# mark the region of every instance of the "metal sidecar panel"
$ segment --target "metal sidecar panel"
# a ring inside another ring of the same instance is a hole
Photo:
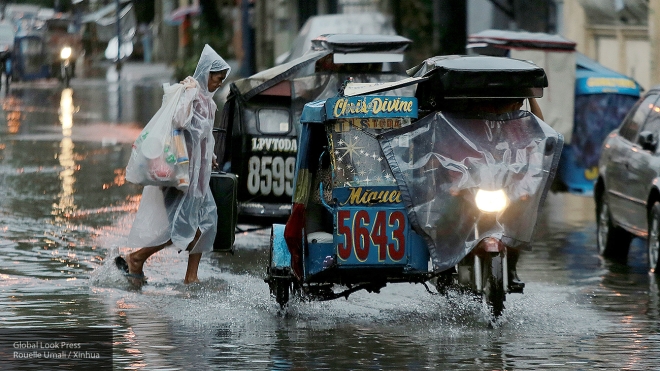
[[[271,255],[270,268],[291,268],[291,256],[284,238],[284,231],[285,225],[281,224],[273,224],[272,230],[271,243]]]

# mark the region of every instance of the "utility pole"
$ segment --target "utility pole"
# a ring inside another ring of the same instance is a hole
[[[433,0],[433,7],[433,46],[435,55],[458,54],[465,54],[465,46],[467,42],[467,7],[466,2],[462,1],[444,0]]]

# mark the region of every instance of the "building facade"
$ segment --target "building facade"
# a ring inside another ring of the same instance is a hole
[[[577,50],[611,69],[634,78],[646,89],[660,82],[660,50],[658,46],[660,35],[660,0],[563,0],[563,29],[560,33],[564,36],[577,42]]]

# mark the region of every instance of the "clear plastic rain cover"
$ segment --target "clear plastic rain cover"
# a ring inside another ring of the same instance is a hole
[[[546,124],[527,111],[517,111],[500,115],[483,115],[472,117],[452,113],[434,112],[410,125],[379,135],[379,143],[401,190],[403,200],[408,210],[411,225],[427,242],[435,271],[441,271],[453,267],[476,246],[481,239],[489,236],[500,238],[507,246],[520,249],[530,249],[539,209],[544,200],[555,173],[563,144],[563,137]],[[475,200],[478,189],[489,191],[503,190],[509,200],[502,212],[481,212]]]

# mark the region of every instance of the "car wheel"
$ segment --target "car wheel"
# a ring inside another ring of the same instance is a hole
[[[651,210],[649,224],[649,228],[647,242],[648,261],[651,272],[660,273],[660,268],[658,264],[660,252],[660,202],[655,202]]]
[[[627,257],[632,237],[630,233],[612,223],[611,216],[607,202],[604,196],[599,199],[599,210],[597,224],[597,240],[598,252],[603,256],[612,258],[623,259]]]

